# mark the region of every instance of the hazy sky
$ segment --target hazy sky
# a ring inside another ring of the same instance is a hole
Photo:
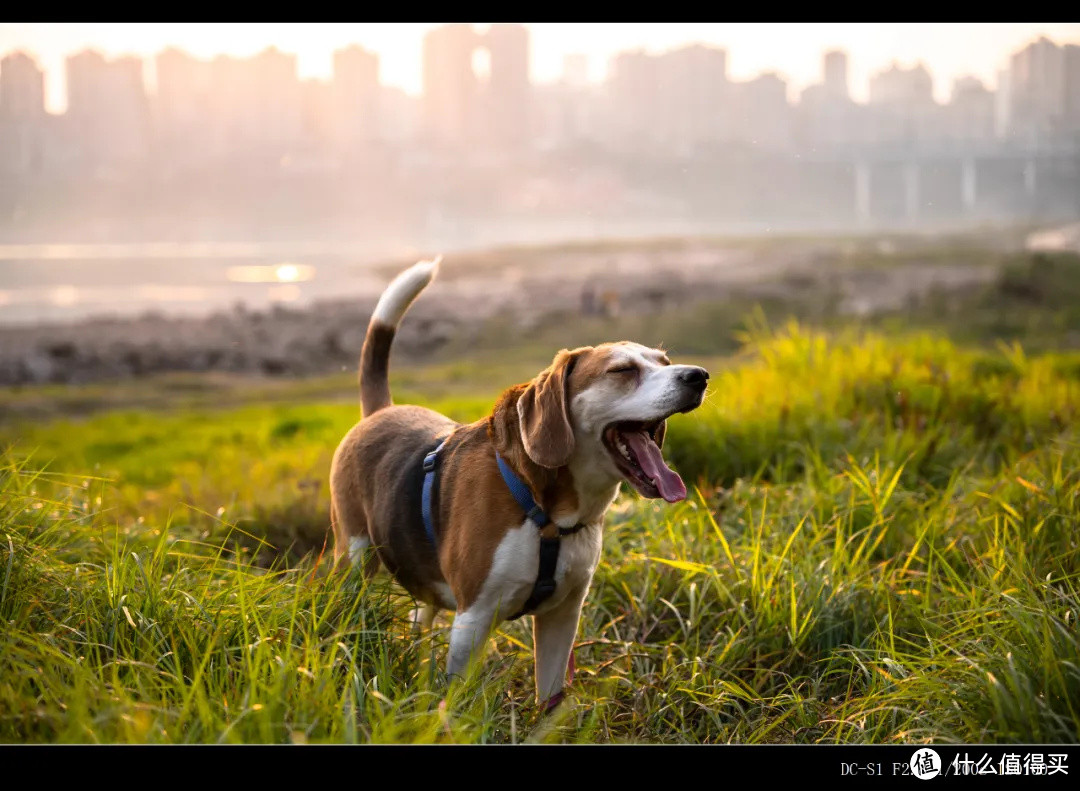
[[[869,76],[895,60],[906,66],[922,60],[935,77],[935,96],[946,101],[955,77],[972,73],[993,88],[997,70],[1005,65],[1009,54],[1041,34],[1059,43],[1080,43],[1080,23],[539,23],[530,25],[532,49],[531,77],[536,82],[551,82],[560,76],[565,53],[588,54],[592,81],[603,80],[611,55],[633,47],[658,52],[687,43],[702,42],[727,48],[730,76],[741,80],[772,69],[786,77],[793,92],[821,79],[821,53],[832,47],[848,51],[850,85],[854,98],[865,101]],[[91,45],[111,56],[126,54],[150,56],[170,44],[203,58],[222,53],[245,56],[272,45],[297,55],[300,77],[330,77],[333,50],[354,42],[379,53],[381,80],[417,95],[421,89],[421,38],[435,23],[16,23],[0,25],[0,55],[19,48],[31,52],[45,70],[48,109],[61,112],[65,105],[64,56]],[[148,60],[147,81],[153,86],[153,62]]]

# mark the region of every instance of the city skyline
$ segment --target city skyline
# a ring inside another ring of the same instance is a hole
[[[458,234],[466,221],[561,222],[583,217],[621,222],[634,218],[810,223],[928,222],[1049,216],[1076,204],[1080,154],[1080,36],[1059,44],[1043,36],[1006,53],[993,81],[967,74],[950,82],[945,102],[935,100],[933,64],[884,61],[870,74],[865,102],[853,101],[857,78],[848,51],[828,48],[819,53],[816,78],[800,90],[774,70],[739,79],[725,47],[701,44],[617,51],[601,84],[591,82],[584,56],[564,56],[560,81],[542,83],[530,71],[534,33],[524,25],[453,23],[429,30],[423,38],[421,96],[390,86],[379,53],[353,43],[332,50],[333,75],[327,80],[302,79],[296,52],[271,46],[249,56],[204,56],[169,46],[151,56],[110,56],[88,48],[64,59],[71,97],[64,114],[48,114],[44,102],[45,74],[33,56],[20,51],[0,57],[0,224],[6,211],[9,229],[61,227],[100,239],[116,234],[216,237],[244,226],[252,237],[300,232],[404,238],[417,233]],[[154,87],[144,78],[149,64],[158,72]],[[58,202],[58,184],[70,185]]]
[[[526,25],[530,34],[529,78],[536,85],[551,84],[562,77],[566,55],[586,55],[586,78],[595,85],[609,79],[612,59],[621,52],[640,50],[653,54],[696,43],[727,49],[730,77],[745,80],[772,71],[786,80],[789,101],[796,101],[803,89],[822,80],[821,57],[826,50],[841,49],[848,53],[850,96],[858,102],[867,102],[871,77],[895,64],[910,68],[921,62],[934,77],[933,94],[935,101],[946,103],[957,79],[973,75],[990,88],[997,87],[997,72],[1007,66],[1010,52],[1042,35],[1059,44],[1080,39],[1080,23],[988,23],[968,24],[854,23],[790,24],[786,23],[660,24],[539,23]],[[0,57],[20,50],[32,55],[45,73],[46,109],[55,114],[67,109],[65,58],[90,47],[110,58],[131,54],[144,59],[147,90],[155,89],[154,56],[166,47],[177,47],[200,59],[220,54],[246,58],[270,47],[296,55],[299,78],[326,80],[332,76],[333,51],[356,43],[379,56],[380,83],[420,96],[422,78],[421,50],[424,35],[439,26],[435,23],[305,24],[284,26],[273,22],[251,25],[213,24],[114,24],[23,23],[0,25]],[[956,37],[963,35],[964,47],[956,47]]]
[[[236,164],[262,157],[276,166],[331,171],[387,145],[424,156],[449,152],[519,157],[528,153],[599,143],[612,153],[685,156],[735,144],[772,155],[832,155],[839,152],[959,150],[1080,144],[1080,42],[1059,45],[1043,36],[1012,52],[992,83],[968,74],[953,80],[946,102],[934,96],[934,76],[923,60],[905,68],[896,60],[870,74],[866,102],[855,101],[850,54],[841,48],[822,51],[818,79],[800,90],[775,71],[764,71],[749,79],[734,78],[727,48],[694,43],[656,52],[640,48],[616,52],[601,85],[589,81],[585,55],[564,55],[560,81],[538,84],[529,67],[534,49],[531,30],[522,24],[473,25],[455,22],[427,31],[422,47],[422,93],[416,97],[388,84],[378,53],[354,43],[333,51],[330,80],[302,79],[296,53],[270,46],[253,55],[204,57],[170,46],[147,58],[137,55],[110,57],[91,47],[66,57],[63,72],[69,84],[68,106],[63,114],[48,114],[45,102],[46,74],[32,54],[19,50],[0,58],[0,170],[29,174],[117,166],[130,174],[147,164],[183,170],[211,161]]]

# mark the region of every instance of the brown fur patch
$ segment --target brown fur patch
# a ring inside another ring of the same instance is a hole
[[[521,524],[525,516],[505,484],[499,471],[485,420],[460,430],[444,450],[445,456],[443,460],[445,475],[440,483],[439,519],[446,529],[440,539],[440,565],[457,603],[459,612],[469,608],[476,599],[490,571],[495,552],[508,530]]]
[[[612,361],[612,348],[615,344],[602,344],[596,347],[582,347],[570,353],[577,355],[577,362],[570,377],[569,388],[569,396],[570,400],[585,389],[595,381],[604,377]]]
[[[570,419],[568,401],[568,382],[581,351],[570,352],[564,349],[558,353],[550,366],[542,372],[519,393],[517,408],[521,422],[521,434],[527,454],[535,463],[547,468],[556,469],[566,464],[574,451],[574,434]]]

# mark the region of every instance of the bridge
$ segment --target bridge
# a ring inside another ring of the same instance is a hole
[[[1048,220],[1080,216],[1080,145],[1070,143],[1037,147],[941,144],[921,147],[884,146],[816,151],[798,155],[807,168],[822,174],[831,172],[838,198],[844,196],[857,223],[867,225],[882,221],[917,223],[935,219],[984,220]]]

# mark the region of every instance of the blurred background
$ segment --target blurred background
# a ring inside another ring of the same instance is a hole
[[[1080,24],[862,24],[128,25],[13,24],[0,26],[0,384],[83,380],[175,370],[230,370],[269,374],[335,371],[354,364],[369,307],[394,270],[424,255],[445,252],[444,285],[430,294],[402,354],[422,354],[458,339],[478,343],[480,322],[502,322],[526,332],[554,310],[582,318],[653,314],[707,300],[784,301],[786,313],[862,317],[924,305],[928,294],[964,294],[999,279],[1007,254],[1080,249]],[[1056,294],[1045,265],[1035,280]]]

